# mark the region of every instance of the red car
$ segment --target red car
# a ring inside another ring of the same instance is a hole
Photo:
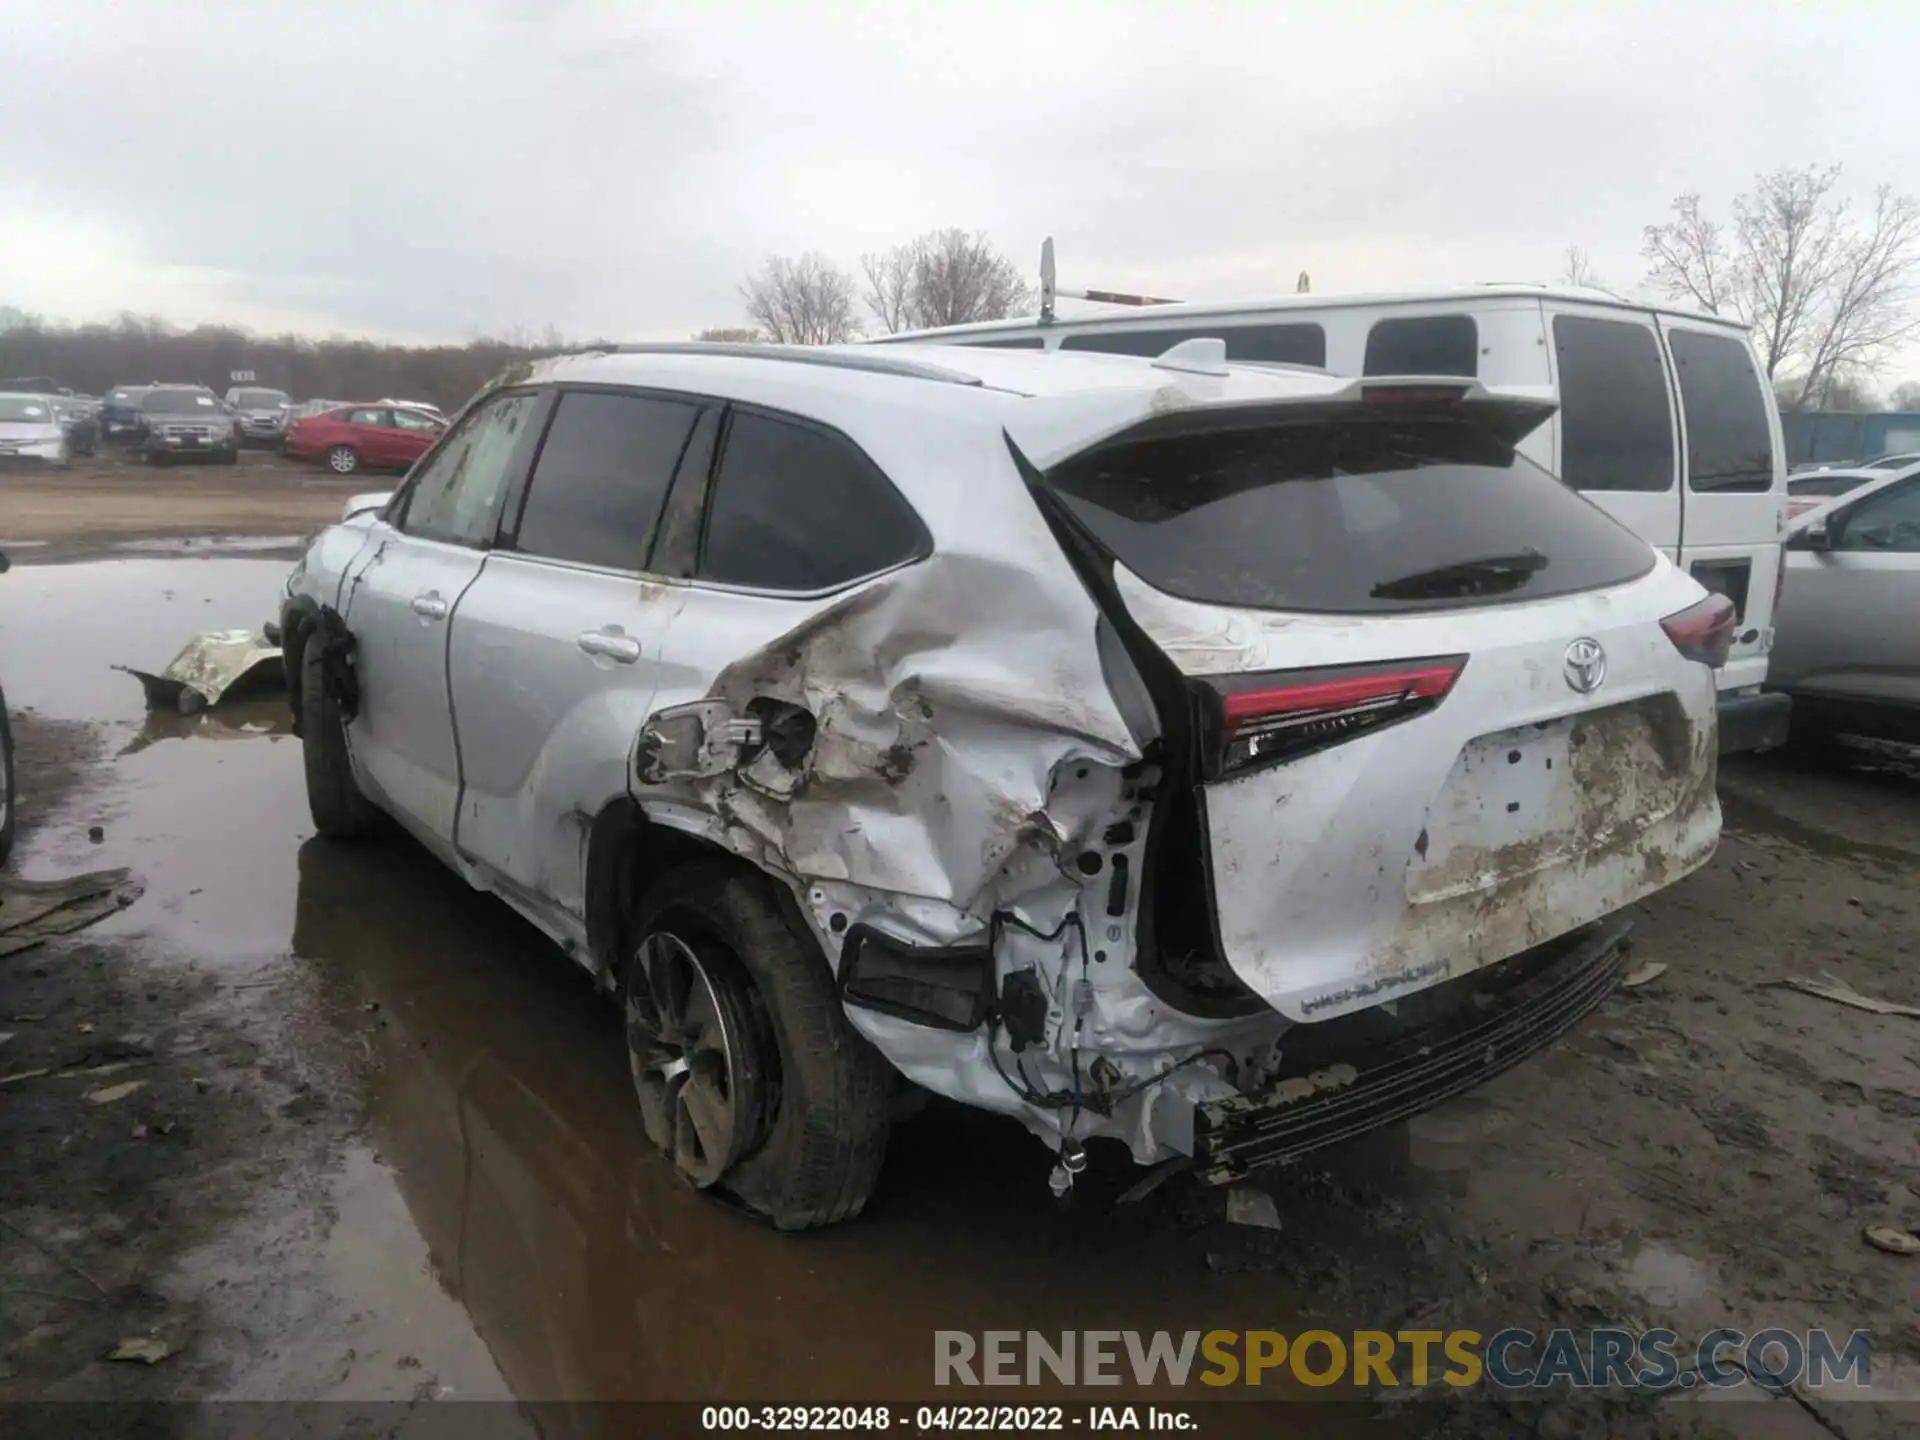
[[[447,422],[421,411],[386,405],[348,405],[292,421],[285,438],[285,453],[294,459],[323,460],[336,474],[350,474],[362,468],[406,469],[443,434]]]

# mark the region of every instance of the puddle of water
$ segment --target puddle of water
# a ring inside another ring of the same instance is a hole
[[[128,560],[19,568],[0,577],[0,677],[12,707],[34,709],[52,718],[141,723],[146,710],[139,681],[109,668],[116,664],[160,672],[194,633],[227,628],[256,628],[275,617],[288,566],[278,560]]]
[[[269,535],[265,536],[203,536],[143,538],[115,543],[111,548],[116,551],[130,554],[181,555],[195,556],[263,554],[302,550],[309,538],[301,535]]]

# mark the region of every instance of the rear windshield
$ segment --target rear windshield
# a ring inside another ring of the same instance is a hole
[[[1260,609],[1331,613],[1395,612],[1536,599],[1624,583],[1647,572],[1655,562],[1650,546],[1484,429],[1458,420],[1307,420],[1265,429],[1119,444],[1070,461],[1047,477],[1075,514],[1124,564],[1156,588],[1196,601]]]
[[[244,389],[236,392],[233,403],[240,408],[268,408],[286,404],[289,398],[284,392],[268,389]]]

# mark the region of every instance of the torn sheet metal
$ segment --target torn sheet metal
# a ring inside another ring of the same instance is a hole
[[[235,629],[195,635],[158,676],[126,666],[115,666],[141,681],[149,707],[190,714],[217,704],[228,694],[258,689],[261,685],[283,681],[281,649],[256,631]]]
[[[0,877],[0,958],[26,950],[54,936],[78,931],[131,905],[144,889],[127,869],[110,869],[49,881],[29,881],[10,876]]]

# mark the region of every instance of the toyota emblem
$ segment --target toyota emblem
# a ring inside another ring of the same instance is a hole
[[[1569,687],[1580,694],[1590,694],[1597,690],[1604,681],[1607,670],[1606,652],[1596,640],[1585,636],[1570,643],[1565,653],[1564,674]]]

